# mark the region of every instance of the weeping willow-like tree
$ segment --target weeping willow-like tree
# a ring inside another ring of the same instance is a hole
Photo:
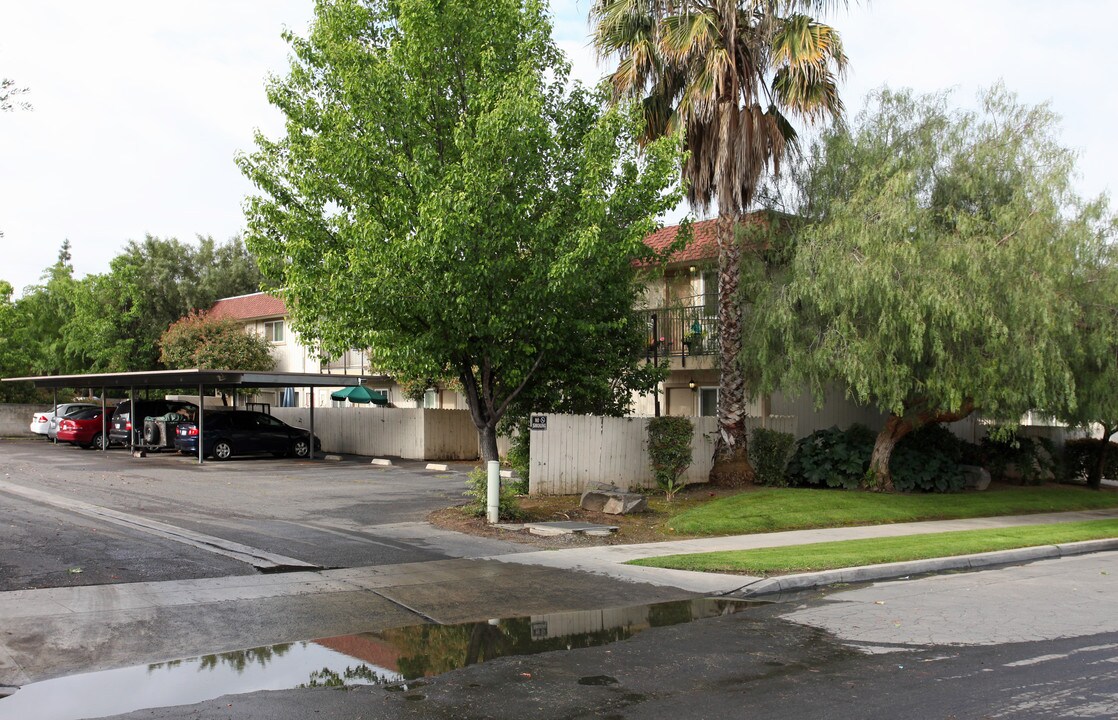
[[[595,0],[591,12],[596,47],[603,58],[619,60],[610,77],[615,99],[636,98],[642,101],[646,119],[646,140],[682,130],[688,155],[683,174],[691,206],[703,212],[718,207],[717,240],[719,251],[718,312],[721,373],[717,412],[720,431],[710,480],[734,485],[753,479],[747,455],[744,414],[746,387],[736,361],[742,346],[742,322],[736,302],[743,248],[735,239],[734,226],[752,202],[764,174],[779,171],[784,156],[796,147],[797,135],[789,118],[815,120],[840,116],[842,109],[836,79],[847,65],[838,33],[810,17],[846,3],[823,0]]]
[[[980,110],[952,111],[945,95],[918,97],[906,92],[880,91],[851,127],[828,131],[816,146],[801,185],[800,226],[782,279],[753,299],[749,336],[754,343],[741,354],[740,364],[762,389],[808,387],[820,398],[826,383],[838,382],[853,399],[890,413],[875,442],[866,488],[893,491],[890,461],[895,443],[920,426],[960,419],[979,409],[984,416],[1014,422],[1027,410],[1041,410],[1076,419],[1084,388],[1099,389],[1115,378],[1115,314],[1112,272],[1104,272],[1111,256],[1112,224],[1103,198],[1085,202],[1074,192],[1075,154],[1058,144],[1056,116],[1045,106],[1026,106],[999,86],[983,95]],[[1080,407],[1098,421],[1116,403]],[[1095,368],[1095,385],[1086,385],[1086,368]]]

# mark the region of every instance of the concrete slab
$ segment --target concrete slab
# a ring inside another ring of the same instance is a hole
[[[373,458],[370,462],[370,464],[380,466],[392,466],[393,464],[392,460],[384,458]]]
[[[449,470],[449,466],[447,464],[435,463],[428,463],[425,468],[426,470],[440,471],[444,472]]]
[[[575,521],[556,521],[554,522],[532,522],[522,524],[533,534],[543,536],[553,536],[576,533],[599,534],[609,534],[618,530],[618,526],[611,526]]]

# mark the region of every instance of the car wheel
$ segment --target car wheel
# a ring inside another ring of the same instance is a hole
[[[229,442],[222,440],[218,440],[213,447],[213,457],[218,460],[227,460],[233,455],[233,449]]]
[[[292,454],[298,458],[305,458],[309,456],[309,444],[307,440],[303,439],[296,439],[292,446]]]
[[[92,439],[90,443],[87,447],[91,447],[97,450],[102,450],[108,445],[103,434],[96,434]]]

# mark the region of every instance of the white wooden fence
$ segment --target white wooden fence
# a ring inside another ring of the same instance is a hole
[[[315,408],[315,434],[320,438],[323,451],[373,456],[388,456],[409,459],[444,460],[469,460],[478,458],[478,434],[468,411],[412,408],[357,407]],[[274,408],[270,411],[274,416],[292,425],[310,428],[309,408]]]
[[[546,429],[531,429],[529,483],[529,494],[534,495],[579,494],[594,482],[611,483],[622,488],[656,488],[656,483],[651,470],[647,449],[647,431],[648,417],[629,417],[621,418],[552,414],[532,416],[543,420],[532,423],[537,428],[542,424]],[[692,464],[683,477],[687,483],[706,482],[711,468],[717,429],[716,417],[692,417],[694,432],[692,443]],[[796,434],[796,417],[771,416],[765,421],[768,428]],[[747,418],[748,431],[762,424],[761,418]]]

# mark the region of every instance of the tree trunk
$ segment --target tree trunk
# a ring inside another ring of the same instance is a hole
[[[737,302],[742,250],[735,237],[736,213],[727,213],[719,215],[716,234],[719,251],[719,273],[718,304],[720,381],[717,405],[718,434],[714,452],[714,461],[709,477],[711,484],[723,486],[739,486],[753,482],[754,472],[748,459],[745,419],[745,381],[737,361],[741,350],[741,310]]]
[[[1098,450],[1095,465],[1089,470],[1087,481],[1088,487],[1097,490],[1101,488],[1101,481],[1105,470],[1106,460],[1110,447],[1110,438],[1118,428],[1105,425],[1103,426],[1104,434]]]
[[[913,429],[912,423],[892,413],[877,436],[871,457],[869,472],[865,488],[877,492],[891,492],[895,490],[890,467],[891,456],[897,442]]]
[[[880,492],[894,492],[895,488],[890,467],[891,456],[897,442],[912,431],[931,423],[955,422],[969,416],[974,410],[973,400],[966,398],[958,411],[928,410],[922,399],[904,403],[904,414],[900,416],[891,414],[876,438],[867,478],[864,487],[869,490]]]
[[[500,461],[497,445],[497,434],[495,426],[486,424],[486,425],[478,427],[479,439],[479,447],[481,455],[481,459],[485,462],[494,461]]]

